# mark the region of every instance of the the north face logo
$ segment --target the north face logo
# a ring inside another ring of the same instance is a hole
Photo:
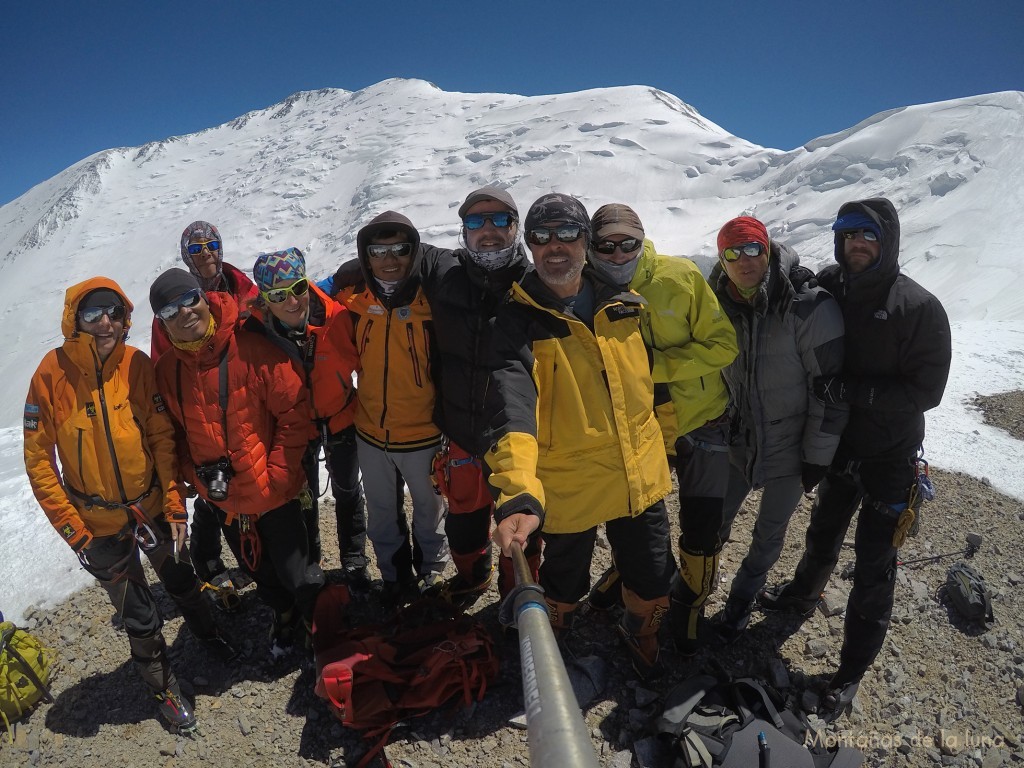
[[[888,316],[887,311],[883,309],[875,311],[874,315],[873,315],[875,319],[882,320],[887,320]]]

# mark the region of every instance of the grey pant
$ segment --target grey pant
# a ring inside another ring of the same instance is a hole
[[[768,573],[777,561],[783,547],[788,523],[803,492],[800,475],[772,479],[765,483],[750,546],[732,583],[729,599],[751,601],[766,582]],[[724,504],[724,523],[720,533],[723,541],[728,539],[735,516],[751,489],[742,472],[730,464],[729,485]]]
[[[445,511],[442,497],[434,489],[432,481],[432,462],[439,446],[405,452],[389,452],[374,446],[361,439],[356,440],[367,510],[367,534],[373,546],[381,576],[386,581],[397,581],[399,576],[393,557],[402,549],[407,537],[397,521],[400,510],[394,509],[398,497],[398,483],[401,479],[408,486],[413,508],[412,532],[416,547],[423,559],[415,565],[419,576],[442,572],[449,558],[448,544],[444,532]]]

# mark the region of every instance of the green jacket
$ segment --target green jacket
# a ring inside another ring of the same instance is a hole
[[[736,358],[738,351],[736,334],[732,324],[723,311],[715,294],[695,264],[686,258],[659,255],[648,238],[639,259],[639,265],[628,287],[643,296],[646,306],[642,316],[642,331],[645,342],[653,352],[653,379],[656,384],[667,384],[675,413],[677,438],[724,414],[729,402],[729,394],[720,372]],[[666,434],[666,443],[674,444],[674,437]]]

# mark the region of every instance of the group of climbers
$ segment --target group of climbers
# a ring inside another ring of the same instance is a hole
[[[67,289],[60,347],[48,353],[33,377],[25,408],[25,461],[33,490],[52,524],[106,590],[124,622],[132,657],[169,723],[183,732],[195,727],[195,715],[170,669],[158,613],[138,556],[145,552],[196,639],[228,662],[238,655],[217,626],[201,590],[235,594],[221,554],[221,535],[273,614],[270,649],[277,656],[308,635],[317,595],[325,581],[320,533],[321,468],[332,491],[342,578],[356,594],[373,592],[389,610],[418,595],[438,595],[466,609],[496,581],[502,596],[514,585],[511,548],[520,545],[545,594],[555,631],[567,633],[586,594],[595,608],[623,607],[619,630],[638,674],[647,679],[663,671],[658,632],[667,616],[678,653],[693,656],[706,640],[705,609],[735,514],[751,489],[763,489],[755,531],[714,631],[730,643],[745,630],[754,607],[807,610],[827,579],[852,512],[865,500],[860,525],[891,544],[857,546],[868,566],[855,583],[841,668],[830,689],[834,711],[846,706],[884,638],[892,601],[892,580],[875,572],[895,557],[895,530],[905,530],[911,478],[905,471],[921,442],[923,410],[937,403],[949,365],[948,330],[940,304],[898,270],[898,221],[888,200],[867,200],[845,206],[836,224],[836,268],[818,279],[755,218],[733,218],[718,233],[718,263],[709,283],[690,260],[659,255],[638,215],[623,203],[604,205],[591,217],[579,199],[552,192],[534,202],[523,219],[506,189],[486,187],[471,192],[459,209],[462,247],[452,250],[425,244],[410,219],[391,210],[374,217],[356,234],[357,255],[320,286],[311,281],[298,247],[258,255],[250,278],[225,261],[218,228],[196,221],[180,237],[183,268],[165,270],[149,288],[153,320],[151,357],[125,343],[134,306],[115,281],[96,277]],[[798,499],[820,483],[806,555],[789,587],[763,589]],[[885,355],[866,355],[843,323],[884,336],[878,309],[907,333],[884,337]],[[590,568],[598,528],[605,526],[615,565],[592,586]],[[666,501],[672,466],[678,476],[680,537],[672,543]],[[365,551],[368,538],[382,580],[372,585]],[[194,495],[191,541],[186,543],[188,494]],[[500,551],[495,570],[491,541],[492,521]],[[411,522],[403,510],[408,488]]]

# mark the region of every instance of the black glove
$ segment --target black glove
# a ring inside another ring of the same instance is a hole
[[[843,403],[849,402],[852,394],[850,383],[839,376],[822,376],[814,379],[812,383],[812,390],[814,395],[820,402],[828,404]]]
[[[823,478],[828,470],[827,466],[813,464],[802,462],[801,467],[801,477],[803,487],[806,493],[810,493],[818,484]]]

